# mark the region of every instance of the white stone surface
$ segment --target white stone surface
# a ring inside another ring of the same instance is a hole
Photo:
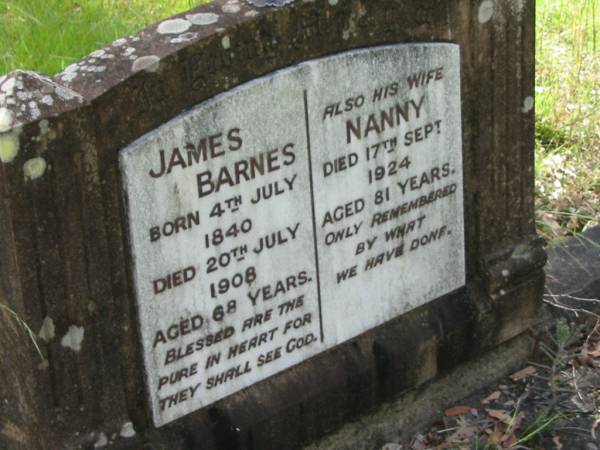
[[[464,244],[459,57],[459,48],[452,44],[405,44],[354,51],[301,64],[226,92],[159,127],[122,150],[120,158],[129,218],[131,253],[148,389],[155,425],[160,426],[255,383],[464,285]],[[411,87],[408,79],[420,81]]]

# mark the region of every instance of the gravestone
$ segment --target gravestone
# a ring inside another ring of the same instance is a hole
[[[513,344],[534,323],[542,292],[544,256],[533,223],[533,1],[448,2],[415,0],[370,2],[355,0],[300,1],[285,7],[258,7],[233,0],[212,2],[113,42],[51,78],[22,70],[0,78],[0,151],[2,184],[0,301],[19,313],[40,336],[43,362],[16,323],[3,315],[0,345],[2,368],[0,441],[10,448],[179,448],[236,449],[301,448],[428,383],[433,384],[467,364]],[[362,444],[371,449],[395,434],[388,429]]]

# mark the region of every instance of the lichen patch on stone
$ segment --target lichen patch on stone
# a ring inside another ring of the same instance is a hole
[[[35,120],[41,116],[41,112],[37,103],[37,102],[33,101],[30,101],[28,105],[29,107],[29,113],[31,118]]]
[[[45,359],[37,366],[38,370],[47,370],[49,367],[49,363],[48,359]]]
[[[42,98],[41,102],[49,106],[52,106],[54,102],[54,100],[50,95],[46,95]]]
[[[63,99],[68,100],[74,99],[77,98],[81,100],[79,101],[82,101],[82,97],[78,94],[71,90],[57,85],[56,90],[56,94]]]
[[[40,121],[38,125],[40,130],[40,134],[43,135],[47,134],[49,130],[49,124],[48,120],[44,119]]]
[[[241,8],[238,4],[233,3],[229,3],[222,6],[222,11],[226,13],[233,14],[240,12]]]
[[[11,110],[4,108],[0,108],[0,133],[5,133],[11,129],[14,122],[14,116]]]
[[[107,436],[104,432],[100,432],[102,433],[99,433],[98,437],[95,443],[94,444],[94,448],[102,448],[107,446],[109,442]]]
[[[74,80],[77,76],[78,73],[74,71],[74,72],[65,73],[65,74],[61,76],[61,80],[64,82],[70,82]]]
[[[493,17],[494,13],[495,5],[493,0],[484,0],[480,5],[478,11],[478,21],[482,24],[487,23]]]
[[[137,72],[143,70],[147,72],[154,72],[158,71],[159,67],[160,58],[155,55],[149,55],[143,56],[135,59],[132,65],[132,72]]]
[[[61,342],[62,347],[69,348],[75,352],[79,352],[84,338],[84,328],[75,325],[71,325],[68,330],[66,334],[62,337]]]
[[[87,67],[87,72],[97,72],[95,73],[103,72],[106,70],[106,66],[96,66],[92,65]]]
[[[533,109],[534,105],[534,98],[533,96],[529,96],[524,99],[522,110],[523,113],[527,113],[531,111]]]
[[[32,158],[25,162],[23,168],[25,180],[34,180],[41,177],[45,173],[47,166],[45,159],[41,157]]]
[[[179,34],[184,32],[188,30],[192,25],[190,21],[180,18],[172,19],[166,20],[160,23],[157,28],[157,32],[160,34]]]
[[[101,49],[99,50],[97,50],[91,53],[90,54],[89,56],[94,58],[98,58],[102,57],[105,53],[105,50]]]
[[[196,38],[197,37],[197,33],[187,32],[189,33],[184,33],[170,40],[170,43],[175,44],[177,44],[187,42],[192,40]]]
[[[263,7],[281,7],[294,2],[295,0],[245,0],[254,6]],[[304,0],[305,3],[316,1],[314,0]]]
[[[0,106],[12,111],[13,117],[11,128],[15,128],[21,124],[37,120],[42,117],[44,113],[53,111],[58,104],[74,101],[81,104],[84,100],[79,94],[59,84],[51,78],[29,71],[17,71],[10,74],[2,86],[5,90],[8,83],[9,92],[0,94]],[[66,68],[68,72],[57,75],[60,80],[70,79],[78,74],[78,67],[73,65]],[[5,155],[10,144],[8,138],[4,138],[3,147]],[[0,123],[0,133],[8,131]],[[67,105],[59,105],[62,107]]]
[[[19,149],[19,141],[18,134],[12,132],[8,132],[10,133],[0,134],[0,160],[4,163],[8,163],[12,162],[18,153]]]
[[[187,15],[186,18],[188,21],[195,25],[208,25],[216,23],[220,17],[214,13],[197,13],[199,14]]]
[[[231,45],[230,37],[228,36],[224,36],[222,39],[222,45],[225,50],[230,49]]]
[[[46,316],[43,321],[40,329],[38,333],[39,338],[46,342],[50,342],[55,336],[55,326],[52,318]]]
[[[115,46],[119,46],[123,45],[127,42],[126,38],[120,38],[116,40],[110,45]]]
[[[15,85],[16,85],[16,79],[14,78],[10,78],[4,82],[0,88],[0,90],[10,95],[11,94],[13,93]]]
[[[32,97],[33,99],[33,93],[20,90],[14,94],[19,100],[23,101],[30,100]]]
[[[62,73],[70,73],[77,72],[79,68],[78,64],[76,63],[75,63],[68,66],[64,69]]]

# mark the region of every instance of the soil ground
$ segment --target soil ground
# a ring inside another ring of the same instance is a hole
[[[534,449],[595,450],[600,449],[600,324],[596,318],[583,315],[568,317],[562,312],[553,311],[547,305],[545,315],[548,325],[536,332],[536,349],[530,362],[520,370],[494,384],[474,393],[446,409],[430,427],[417,433],[407,442],[386,444],[382,450],[469,449]]]
[[[595,227],[577,238],[568,239],[559,245],[548,249],[549,261],[546,267],[547,276],[546,291],[540,324],[531,334],[535,349],[529,362],[513,374],[459,401],[440,412],[436,421],[428,428],[416,433],[408,442],[388,443],[382,450],[468,449],[494,450],[513,449],[600,450],[600,227]]]

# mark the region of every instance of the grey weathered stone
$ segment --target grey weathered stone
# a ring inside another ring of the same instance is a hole
[[[569,308],[581,309],[598,313],[600,309],[600,226],[596,226],[549,249],[548,254],[548,261],[546,267],[546,280],[545,293],[549,302],[557,302]]]

